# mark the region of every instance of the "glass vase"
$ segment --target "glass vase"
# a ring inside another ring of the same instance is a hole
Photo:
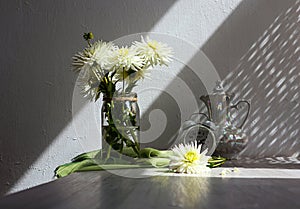
[[[123,93],[115,95],[111,98],[107,97],[104,94],[101,112],[102,138],[102,150],[106,159],[110,158],[113,153],[134,157],[139,156],[140,146],[139,136],[140,124],[140,112],[139,107],[137,101],[137,94],[132,92],[133,93]]]

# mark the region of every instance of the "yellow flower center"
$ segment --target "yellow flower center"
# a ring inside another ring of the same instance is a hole
[[[154,50],[158,49],[157,48],[158,42],[156,41],[150,41],[152,42],[148,42],[149,47],[150,47]]]
[[[188,151],[184,156],[187,161],[191,163],[193,163],[198,160],[199,160],[200,156],[199,155],[195,150],[190,150],[192,151]]]
[[[125,56],[128,55],[129,51],[129,49],[127,48],[121,48],[120,50],[119,48],[119,53],[121,56]]]

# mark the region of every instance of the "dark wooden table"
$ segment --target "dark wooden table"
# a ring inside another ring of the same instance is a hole
[[[167,209],[182,208],[186,209],[191,208],[227,209],[244,208],[281,209],[300,209],[300,179],[272,178],[236,178],[173,176],[156,176],[145,178],[128,178],[119,176],[105,171],[98,172],[94,172],[76,173],[64,178],[17,193],[3,197],[0,201],[0,209],[7,209],[19,208],[26,209],[96,209],[100,208],[107,209],[145,209],[156,208]]]

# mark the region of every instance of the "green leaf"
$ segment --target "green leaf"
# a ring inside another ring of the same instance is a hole
[[[88,171],[96,171],[101,170],[135,168],[154,167],[158,168],[167,167],[170,161],[170,156],[174,155],[172,150],[159,150],[152,148],[145,148],[140,150],[139,155],[130,147],[124,147],[122,151],[124,155],[131,157],[135,161],[128,161],[121,158],[122,154],[114,156],[104,160],[101,158],[101,154],[105,154],[101,150],[97,150],[81,154],[72,159],[72,163],[67,163],[57,167],[55,170],[55,176],[59,178],[63,177],[75,172]],[[208,161],[208,167],[213,168],[218,167],[224,164],[227,159],[219,156],[212,156]],[[114,143],[115,147],[120,144]],[[139,156],[141,158],[136,158]]]
[[[224,158],[220,156],[216,157],[218,156],[212,156],[208,161],[209,164],[208,167],[213,168],[218,167],[222,165],[226,162],[226,158]]]
[[[79,155],[72,159],[72,162],[77,162],[82,161],[87,159],[100,158],[98,157],[102,155],[101,154],[102,150],[94,150],[96,151],[86,152],[88,153],[83,153]]]

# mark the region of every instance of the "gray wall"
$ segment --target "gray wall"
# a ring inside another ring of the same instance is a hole
[[[87,31],[93,31],[97,38],[112,40],[128,34],[150,31],[169,34],[189,42],[205,53],[215,66],[220,76],[226,82],[226,86],[244,98],[251,99],[252,113],[246,125],[246,131],[250,138],[250,142],[244,153],[245,156],[255,157],[278,156],[298,156],[300,148],[299,133],[300,122],[299,99],[299,18],[299,0],[223,0],[215,1],[181,0],[177,1],[161,0],[142,1],[138,0],[88,1],[36,1],[31,0],[25,1],[8,0],[0,2],[0,21],[1,31],[0,48],[1,52],[0,61],[0,93],[1,97],[0,108],[0,125],[1,129],[0,144],[0,193],[15,191],[50,181],[55,167],[60,164],[68,161],[77,154],[83,151],[82,144],[92,133],[83,127],[86,132],[78,135],[74,126],[74,119],[78,124],[85,123],[89,119],[75,116],[83,112],[80,107],[72,110],[72,99],[76,76],[70,69],[71,56],[84,47],[81,34]]]

